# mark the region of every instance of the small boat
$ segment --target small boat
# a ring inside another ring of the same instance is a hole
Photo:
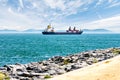
[[[41,33],[44,35],[79,35],[83,33],[84,32],[80,29],[81,30],[76,30],[75,26],[72,31],[71,27],[70,26],[68,30],[65,31],[67,32],[55,32],[53,27],[50,26],[52,25],[48,25],[46,29]]]

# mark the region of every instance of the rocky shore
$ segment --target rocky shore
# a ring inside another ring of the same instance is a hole
[[[67,56],[63,57],[65,56],[56,56],[49,59],[45,61],[35,62],[30,63],[26,64],[21,64],[17,63],[13,65],[5,65],[2,67],[0,67],[0,72],[4,73],[9,76],[10,80],[45,80],[49,78],[52,78],[54,76],[63,74],[67,72],[82,68],[86,66],[91,65],[98,62],[108,59],[109,59],[120,54],[120,48],[109,48],[107,49],[95,50],[83,52],[80,53]]]

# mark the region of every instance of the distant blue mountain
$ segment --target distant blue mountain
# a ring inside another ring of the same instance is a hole
[[[91,29],[93,30],[89,29],[83,29],[84,33],[110,33],[113,32],[106,29]],[[25,33],[29,32],[27,33],[32,32],[30,33],[38,32],[42,32],[43,30],[28,29],[23,31],[12,30],[4,29],[2,30],[0,30],[0,32],[9,32],[7,33],[14,32],[19,32],[17,33],[22,32],[27,32]],[[66,30],[58,30],[56,31],[64,32]]]
[[[0,30],[0,32],[17,32],[19,31],[15,30],[3,29],[4,30]]]
[[[28,29],[23,31],[24,32],[42,32],[44,30],[38,30],[32,29]]]
[[[83,29],[84,33],[111,33],[112,31],[105,29]]]
[[[1,33],[10,33],[14,32],[18,33],[21,32],[19,33],[23,32],[27,32],[25,33],[30,32],[42,32],[44,30],[40,30],[30,29],[22,31],[12,30],[6,29],[2,29],[4,30],[0,30]]]

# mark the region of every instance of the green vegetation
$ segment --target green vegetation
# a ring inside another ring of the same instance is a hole
[[[97,63],[98,61],[95,57],[93,60],[93,63]]]
[[[120,54],[120,49],[114,48],[116,49],[112,49],[112,53],[114,53],[116,55]]]
[[[10,77],[5,73],[0,72],[0,80],[10,80]]]
[[[70,63],[69,59],[64,59],[64,62],[63,60],[64,65],[68,65],[66,64]]]
[[[45,79],[51,78],[53,77],[49,75],[45,75],[44,78]]]

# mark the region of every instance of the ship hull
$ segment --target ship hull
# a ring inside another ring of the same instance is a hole
[[[43,35],[79,35],[83,33],[83,31],[79,31],[81,32],[42,32]]]

